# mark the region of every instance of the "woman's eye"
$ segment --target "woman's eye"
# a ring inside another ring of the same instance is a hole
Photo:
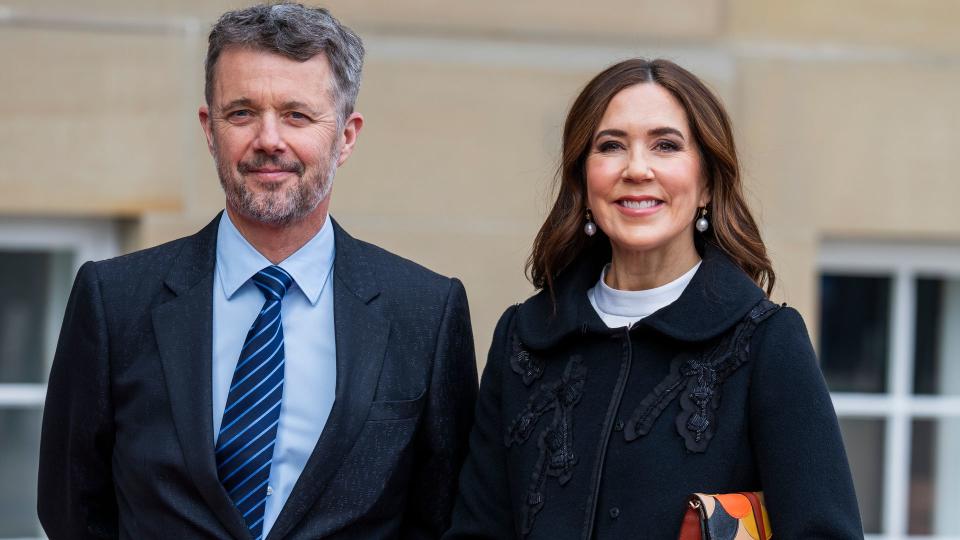
[[[666,140],[656,142],[654,149],[658,151],[670,152],[679,150],[680,146],[675,142]]]
[[[616,141],[604,141],[599,144],[597,148],[600,152],[610,152],[618,150],[623,148],[623,145]]]

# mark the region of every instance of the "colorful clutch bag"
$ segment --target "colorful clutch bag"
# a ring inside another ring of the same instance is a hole
[[[695,493],[690,497],[678,540],[768,540],[772,538],[768,516],[764,505],[762,492],[742,492],[723,494],[709,494]]]

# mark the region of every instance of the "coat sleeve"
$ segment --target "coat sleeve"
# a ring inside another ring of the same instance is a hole
[[[437,539],[449,526],[459,471],[467,452],[469,431],[473,421],[473,411],[477,394],[477,373],[473,337],[466,294],[462,282],[452,279],[440,327],[426,403],[417,437],[417,450],[401,539]]]
[[[508,329],[517,307],[511,307],[503,315],[497,325],[482,378],[476,412],[476,421],[470,436],[470,452],[460,476],[460,488],[453,516],[453,525],[443,540],[504,540],[515,536],[507,472],[506,449],[503,442],[503,432],[501,404],[501,390],[502,370],[509,357]]]
[[[114,431],[110,386],[108,339],[99,281],[95,264],[88,262],[82,266],[76,278],[66,310],[48,384],[42,424],[38,486],[38,515],[48,538],[92,539],[113,538],[118,537],[118,514],[111,467]]]
[[[753,340],[753,367],[750,391],[751,444],[756,458],[773,533],[778,540],[828,538],[836,540],[864,538],[851,475],[834,409],[805,326],[798,312],[791,308],[783,308],[762,325]]]

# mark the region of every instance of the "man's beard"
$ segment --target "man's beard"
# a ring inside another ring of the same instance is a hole
[[[275,226],[284,226],[299,221],[313,212],[330,192],[337,167],[339,148],[333,147],[328,163],[321,163],[317,171],[305,177],[305,168],[300,161],[285,161],[278,156],[257,153],[253,160],[239,163],[235,168],[222,157],[214,144],[217,169],[221,185],[225,193],[228,206],[250,218],[263,223]],[[268,185],[265,192],[253,192],[248,187],[243,175],[265,166],[296,174],[298,178],[294,186],[280,185]]]

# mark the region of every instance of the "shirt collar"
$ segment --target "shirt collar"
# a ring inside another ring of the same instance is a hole
[[[229,299],[255,274],[272,263],[256,250],[242,235],[229,218],[228,212],[223,212],[217,233],[216,266],[223,288],[224,295]],[[303,246],[278,265],[292,275],[295,282],[295,288],[299,288],[310,302],[315,306],[331,273],[335,252],[333,229],[329,215],[320,230]]]

